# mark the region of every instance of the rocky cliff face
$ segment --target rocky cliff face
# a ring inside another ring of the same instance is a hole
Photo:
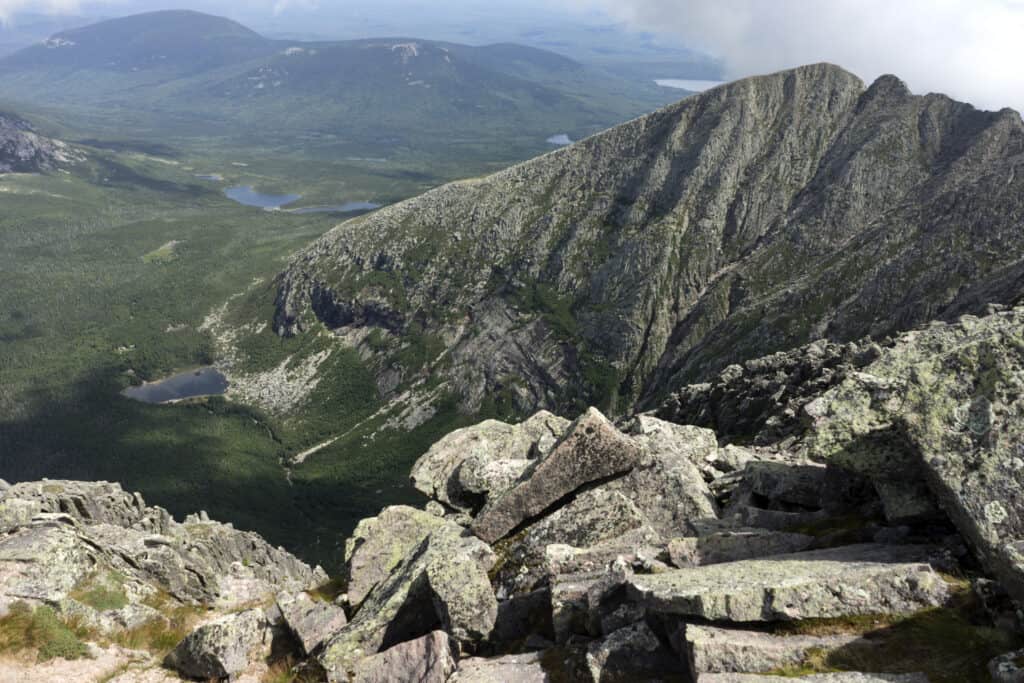
[[[728,367],[710,382],[684,387],[657,411],[613,423],[592,407],[572,422],[543,411],[516,425],[490,420],[445,435],[413,466],[411,481],[429,499],[423,507],[395,506],[363,521],[346,544],[344,571],[327,594],[323,574],[251,535],[197,516],[180,523],[114,485],[43,481],[9,487],[0,498],[0,630],[6,639],[32,609],[91,639],[96,657],[116,657],[118,682],[170,680],[168,670],[199,679],[281,675],[304,681],[419,681],[431,683],[526,681],[752,683],[784,675],[816,683],[940,683],[944,681],[1019,681],[1024,653],[1020,616],[1023,603],[1021,426],[1024,422],[1024,309],[992,308],[989,315],[931,324],[881,344],[817,344]],[[165,658],[145,651],[125,649],[153,628],[163,635]],[[179,609],[190,606],[205,610],[183,622]],[[21,675],[38,675],[39,665],[23,665]]]
[[[822,338],[840,342],[889,335],[926,321],[978,310],[987,302],[1014,302],[1023,290],[1022,246],[1024,125],[1016,111],[982,112],[941,95],[913,96],[899,80],[887,75],[869,87],[834,65],[816,65],[731,83],[493,176],[457,183],[341,225],[297,256],[280,280],[275,327],[284,335],[319,328],[359,333],[385,395],[395,395],[425,368],[456,391],[465,409],[475,410],[488,395],[506,394],[519,409],[562,408],[593,399],[621,414],[638,405],[652,406],[672,389],[711,375],[729,364]],[[430,353],[401,355],[397,350],[412,345]]]
[[[37,135],[29,123],[17,117],[0,112],[0,173],[35,173],[51,171],[80,159],[81,154],[63,142]]]

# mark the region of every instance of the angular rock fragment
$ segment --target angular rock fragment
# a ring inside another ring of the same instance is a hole
[[[665,674],[679,674],[682,669],[681,662],[662,646],[661,642],[646,623],[640,622],[619,629],[600,639],[593,642],[588,648],[586,656],[586,665],[593,683],[628,683],[632,681],[656,679]]]
[[[574,422],[567,433],[550,454],[524,475],[526,479],[496,499],[488,502],[475,519],[471,528],[484,541],[492,543],[505,536],[523,522],[539,514],[556,502],[586,484],[628,471],[640,460],[641,450],[631,439],[620,433],[597,409],[592,408]]]
[[[360,605],[372,588],[388,577],[393,569],[419,546],[431,531],[445,524],[444,520],[427,512],[406,506],[393,506],[385,508],[375,517],[362,520],[346,543],[345,558],[348,577],[348,595],[350,603],[355,606]]]
[[[929,683],[928,678],[923,674],[882,674],[851,672],[814,674],[783,679],[789,681],[798,681],[806,683]],[[713,673],[700,675],[696,683],[779,683],[780,676],[740,673]]]
[[[446,522],[435,530],[379,584],[371,591],[351,621],[324,645],[319,658],[331,681],[346,681],[354,672],[357,662],[395,644],[417,638],[441,627],[456,638],[469,640],[485,637],[493,629],[497,614],[497,602],[491,589],[488,574],[496,559],[494,551],[456,524]]]
[[[459,662],[457,672],[449,679],[449,683],[494,683],[499,681],[503,683],[552,683],[552,679],[545,671],[542,662],[543,653],[520,654],[494,658],[467,658]]]
[[[433,445],[414,465],[411,476],[414,486],[429,497],[458,510],[473,511],[484,501],[505,491],[513,484],[533,460],[547,454],[569,426],[569,421],[542,410],[520,424],[512,425],[495,420],[487,420],[475,425],[452,432]]]
[[[979,318],[965,316],[955,325],[939,325],[901,335],[893,347],[884,351],[879,359],[817,399],[813,429],[809,443],[815,453],[871,477],[882,491],[897,491],[923,478],[941,507],[991,572],[1001,579],[1015,599],[1024,603],[1024,462],[1024,395],[1021,390],[1024,356],[1020,330],[1024,327],[1024,309],[1019,308]],[[918,477],[906,477],[908,468]]]
[[[287,626],[299,642],[305,653],[312,654],[324,642],[347,624],[347,620],[344,610],[339,606],[332,603],[314,600],[306,593],[291,594],[283,593],[277,596],[276,603]]]
[[[361,660],[355,666],[355,672],[352,678],[353,683],[395,683],[401,681],[420,683],[445,683],[456,669],[456,664],[452,654],[448,635],[443,631],[434,631],[429,634],[419,638],[401,643],[379,653]]]
[[[205,679],[219,679],[232,677],[244,670],[259,657],[258,651],[270,644],[266,642],[267,629],[262,611],[254,609],[221,618],[200,627],[187,636],[167,657],[165,664],[186,677]]]
[[[744,481],[753,493],[776,504],[785,503],[816,509],[822,507],[821,495],[824,488],[826,469],[824,465],[809,463],[791,463],[760,461],[752,461],[746,464],[744,471]]]
[[[671,563],[676,567],[681,568],[722,563],[768,556],[795,553],[807,549],[813,542],[815,538],[804,534],[774,531],[766,529],[742,529],[734,531],[723,531],[703,536],[672,539],[667,546]]]
[[[801,664],[812,651],[829,652],[851,644],[860,639],[860,635],[812,636],[778,636],[758,631],[719,628],[689,624],[685,628],[685,644],[692,674],[696,677],[703,673],[763,673]]]
[[[750,622],[775,621],[871,614],[904,614],[946,603],[950,588],[927,562],[935,550],[921,546],[890,546],[866,544],[670,571],[661,574],[635,576],[626,584],[631,597],[651,612],[695,617],[715,621]]]

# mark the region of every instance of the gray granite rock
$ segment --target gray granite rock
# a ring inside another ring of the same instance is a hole
[[[359,661],[378,652],[391,644],[420,637],[441,626],[452,636],[459,639],[479,639],[487,636],[493,628],[497,615],[497,603],[487,575],[497,558],[488,546],[456,524],[446,522],[437,528],[382,581],[373,588],[349,623],[325,644],[318,658],[332,682],[347,681]]]
[[[543,653],[530,653],[492,658],[468,658],[460,661],[456,673],[449,679],[449,683],[534,683],[552,683],[552,679],[545,671],[542,661]]]
[[[258,660],[263,649],[269,650],[268,630],[262,611],[254,609],[220,618],[198,628],[190,634],[167,656],[165,664],[186,677],[205,679],[216,679],[229,678],[241,672]]]
[[[749,622],[838,617],[863,614],[903,614],[946,603],[950,588],[928,563],[934,549],[920,546],[895,546],[866,544],[677,570],[655,575],[636,575],[627,584],[632,598],[652,612],[695,617],[715,621]]]
[[[424,636],[395,645],[379,653],[363,659],[356,664],[351,683],[446,683],[457,667],[452,654],[448,635],[443,631],[434,631]]]
[[[501,494],[515,483],[532,461],[547,454],[569,426],[569,421],[542,410],[520,424],[512,425],[495,420],[487,420],[469,427],[453,431],[434,444],[414,465],[411,476],[414,486],[426,495],[455,509],[474,512],[483,501]]]
[[[842,673],[814,674],[785,679],[795,681],[802,681],[806,683],[929,683],[928,678],[923,674],[870,674],[855,672],[844,672]],[[780,676],[739,673],[711,673],[703,674],[697,679],[697,683],[779,683]]]
[[[348,594],[350,603],[358,608],[372,588],[387,578],[395,567],[421,544],[431,531],[445,524],[444,520],[428,512],[405,506],[386,507],[375,517],[364,519],[358,524],[351,537],[346,541],[345,552],[346,569],[348,577]]]
[[[307,654],[312,654],[328,639],[343,628],[347,623],[346,613],[340,606],[327,602],[315,600],[305,593],[292,594],[283,592],[275,600],[284,622]]]
[[[766,529],[742,529],[734,531],[723,531],[699,537],[673,538],[668,545],[668,552],[671,563],[676,567],[681,568],[735,561],[767,556],[794,553],[807,549],[813,543],[814,538],[804,534],[774,531]]]
[[[693,677],[703,673],[762,673],[799,665],[812,652],[829,652],[849,645],[859,639],[860,635],[814,636],[778,636],[758,631],[720,628],[690,624],[685,626],[685,645]]]
[[[484,541],[492,543],[505,536],[523,522],[539,514],[556,502],[586,484],[630,470],[640,460],[641,450],[633,441],[621,433],[596,409],[591,408],[573,423],[564,437],[554,448],[550,454],[527,472],[524,480],[483,507],[470,528]]]

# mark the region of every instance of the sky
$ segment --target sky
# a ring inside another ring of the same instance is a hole
[[[769,72],[808,63],[830,60],[869,80],[890,72],[905,80],[914,92],[943,92],[981,108],[1024,107],[1024,0],[548,0],[244,0],[0,0],[0,20],[15,20],[24,12],[121,14],[161,6],[182,6],[234,16],[264,30],[278,25],[291,31],[321,25],[326,17],[351,17],[352,7],[361,6],[367,30],[386,29],[388,17],[401,16],[403,4],[425,17],[443,17],[466,24],[508,21],[510,15],[534,16],[551,31],[552,16],[558,16],[563,28],[575,21],[593,21],[596,13],[636,30],[653,32],[721,59],[729,78]],[[381,21],[374,22],[373,11],[381,13]]]

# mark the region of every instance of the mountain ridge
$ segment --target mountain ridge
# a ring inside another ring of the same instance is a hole
[[[397,349],[411,336],[431,336],[444,351],[423,367],[453,388],[468,413],[479,408],[485,395],[506,391],[520,411],[593,402],[623,413],[735,362],[823,337],[846,341],[869,335],[884,336],[967,307],[958,289],[985,288],[992,302],[1007,302],[1017,296],[1009,271],[1020,268],[1014,224],[1022,214],[1016,165],[1024,148],[1024,124],[1013,109],[985,113],[941,95],[914,96],[895,76],[884,76],[870,86],[835,65],[818,64],[727,84],[487,178],[457,183],[343,224],[299,255],[279,278],[275,329],[286,336],[313,329],[382,334]],[[403,366],[385,353],[373,356],[382,389],[405,387],[421,368]],[[965,208],[982,200],[985,212]]]

